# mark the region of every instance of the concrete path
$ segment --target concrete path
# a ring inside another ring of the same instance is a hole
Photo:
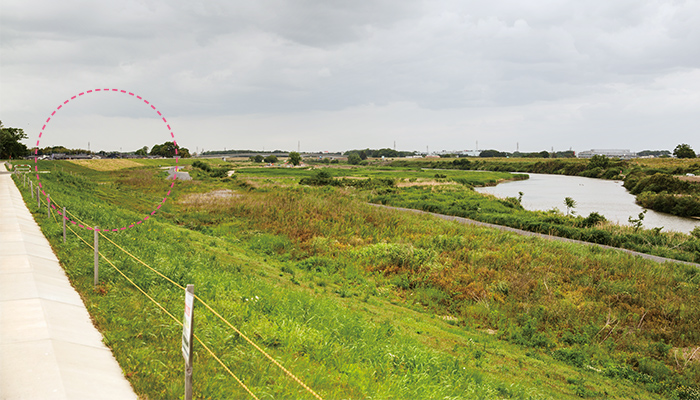
[[[137,399],[136,395],[110,351],[102,342],[102,336],[93,325],[80,297],[70,284],[53,251],[26,207],[18,190],[4,166],[0,163],[0,400],[21,399]]]
[[[460,223],[498,229],[503,231],[507,231],[526,236],[534,236],[546,239],[573,243],[590,246],[594,246],[623,252],[660,263],[671,262],[684,264],[694,266],[700,268],[700,264],[672,259],[648,254],[626,249],[561,237],[533,232],[474,220],[466,218],[428,212],[420,210],[369,203],[372,206],[408,212],[431,215],[444,220],[455,221]]]

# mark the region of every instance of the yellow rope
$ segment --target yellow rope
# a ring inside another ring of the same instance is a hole
[[[243,338],[256,349],[283,371],[305,389],[317,398],[317,399],[322,400],[320,396],[304,383],[297,377],[256,344],[217,312],[206,302],[198,296],[196,294],[194,297],[211,312]],[[185,288],[155,269],[150,266],[127,251],[100,232],[100,235],[116,246],[141,264],[173,284],[184,290]]]
[[[106,236],[100,230],[99,234],[108,241],[127,254],[132,258],[166,280],[171,283],[175,285],[179,288],[185,290],[185,287],[184,287],[150,266],[114,242]]]
[[[251,396],[257,400],[259,400],[259,398],[249,390],[245,384],[234,374],[231,371],[199,338],[196,334],[192,334],[198,342],[217,360],[222,367],[228,371],[230,375],[234,377],[234,378]]]
[[[118,268],[106,257],[98,251],[98,254],[106,261],[120,274],[130,283],[140,291],[144,295],[155,304],[172,319],[182,327],[183,323],[169,312],[159,303],[149,295]],[[259,398],[229,369],[199,337],[195,334],[193,335],[196,339],[219,364],[255,399],[259,400]],[[86,244],[86,245],[94,250],[94,246],[91,245],[86,241],[71,228],[68,228]]]
[[[257,350],[306,390],[319,400],[324,400],[318,394],[266,352],[216,311],[206,302],[198,296],[196,294],[194,297],[211,312],[232,329]],[[97,232],[104,238],[135,260],[166,280],[184,291],[184,287],[150,266],[107,237],[102,231]],[[86,224],[71,213],[67,211],[67,213],[74,217],[79,222]],[[115,266],[108,261],[114,268],[121,273]],[[108,259],[103,256],[106,260]]]
[[[282,370],[289,376],[315,397],[320,400],[324,400],[320,396],[293,374],[284,367],[266,352],[235,327],[212,308],[205,302],[195,295],[195,298],[200,301],[203,305],[224,322],[237,333],[242,337],[250,344],[260,352],[273,363]]]

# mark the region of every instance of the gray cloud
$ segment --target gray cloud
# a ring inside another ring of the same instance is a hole
[[[65,2],[5,0],[0,6],[1,117],[6,125],[40,121],[65,97],[93,87],[118,87],[138,91],[177,118],[224,120],[229,116],[264,115],[280,124],[303,124],[294,115],[366,118],[368,127],[381,126],[384,132],[414,131],[420,120],[408,128],[396,110],[422,110],[426,130],[443,130],[451,134],[434,135],[448,146],[463,147],[464,136],[456,127],[479,129],[512,142],[521,137],[541,148],[546,143],[604,148],[612,136],[589,134],[615,127],[615,132],[645,130],[648,145],[673,147],[654,137],[652,129],[673,126],[679,140],[687,137],[694,123],[697,128],[700,98],[683,92],[698,86],[700,59],[700,3],[693,1],[496,1],[299,1],[212,1],[158,0],[111,2]],[[84,113],[145,118],[144,113],[117,102],[106,106],[97,103],[83,105]],[[444,126],[430,115],[450,119]],[[551,115],[545,119],[531,115],[534,111]],[[488,124],[478,118],[490,114]],[[225,129],[210,129],[224,136]],[[496,123],[498,114],[507,123]],[[376,127],[371,137],[382,134]],[[393,126],[385,117],[394,116]]]

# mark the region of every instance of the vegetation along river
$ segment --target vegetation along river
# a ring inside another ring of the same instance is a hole
[[[579,215],[586,216],[591,212],[597,212],[603,215],[610,221],[623,225],[630,225],[628,217],[636,218],[644,209],[635,203],[635,197],[622,186],[622,181],[614,181],[572,176],[540,174],[529,173],[530,179],[519,181],[507,182],[491,187],[479,187],[475,188],[478,192],[491,194],[501,198],[510,197],[518,197],[520,191],[524,194],[522,200],[523,207],[529,210],[549,210],[557,208],[566,214],[565,197],[571,197],[577,202],[574,211]],[[643,226],[648,229],[662,227],[664,231],[674,231],[688,233],[700,225],[700,221],[689,218],[684,218],[649,210],[644,217]]]

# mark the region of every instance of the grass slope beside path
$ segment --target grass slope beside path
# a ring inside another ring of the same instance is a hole
[[[431,217],[380,210],[364,203],[365,197],[353,188],[278,186],[273,176],[256,187],[242,179],[213,178],[193,173],[195,180],[178,184],[171,200],[147,224],[107,236],[180,284],[194,283],[196,293],[325,398],[689,398],[697,394],[698,363],[687,359],[686,350],[700,345],[699,274],[696,268],[653,263],[613,252],[519,236],[491,229],[458,225]],[[62,244],[60,225],[23,192],[25,199],[135,390],[145,398],[177,398],[183,391],[179,327],[111,268],[102,264],[100,286],[92,288],[92,251],[75,237]],[[168,185],[158,167],[102,172],[59,163],[45,166],[54,172],[41,176],[53,199],[92,226],[122,226],[151,211]],[[260,398],[312,398],[236,335],[197,305],[196,332]],[[103,241],[100,250],[175,316],[181,317],[183,293]],[[247,393],[195,344],[195,393],[202,398],[244,398]],[[90,243],[93,233],[82,229],[79,234]]]

